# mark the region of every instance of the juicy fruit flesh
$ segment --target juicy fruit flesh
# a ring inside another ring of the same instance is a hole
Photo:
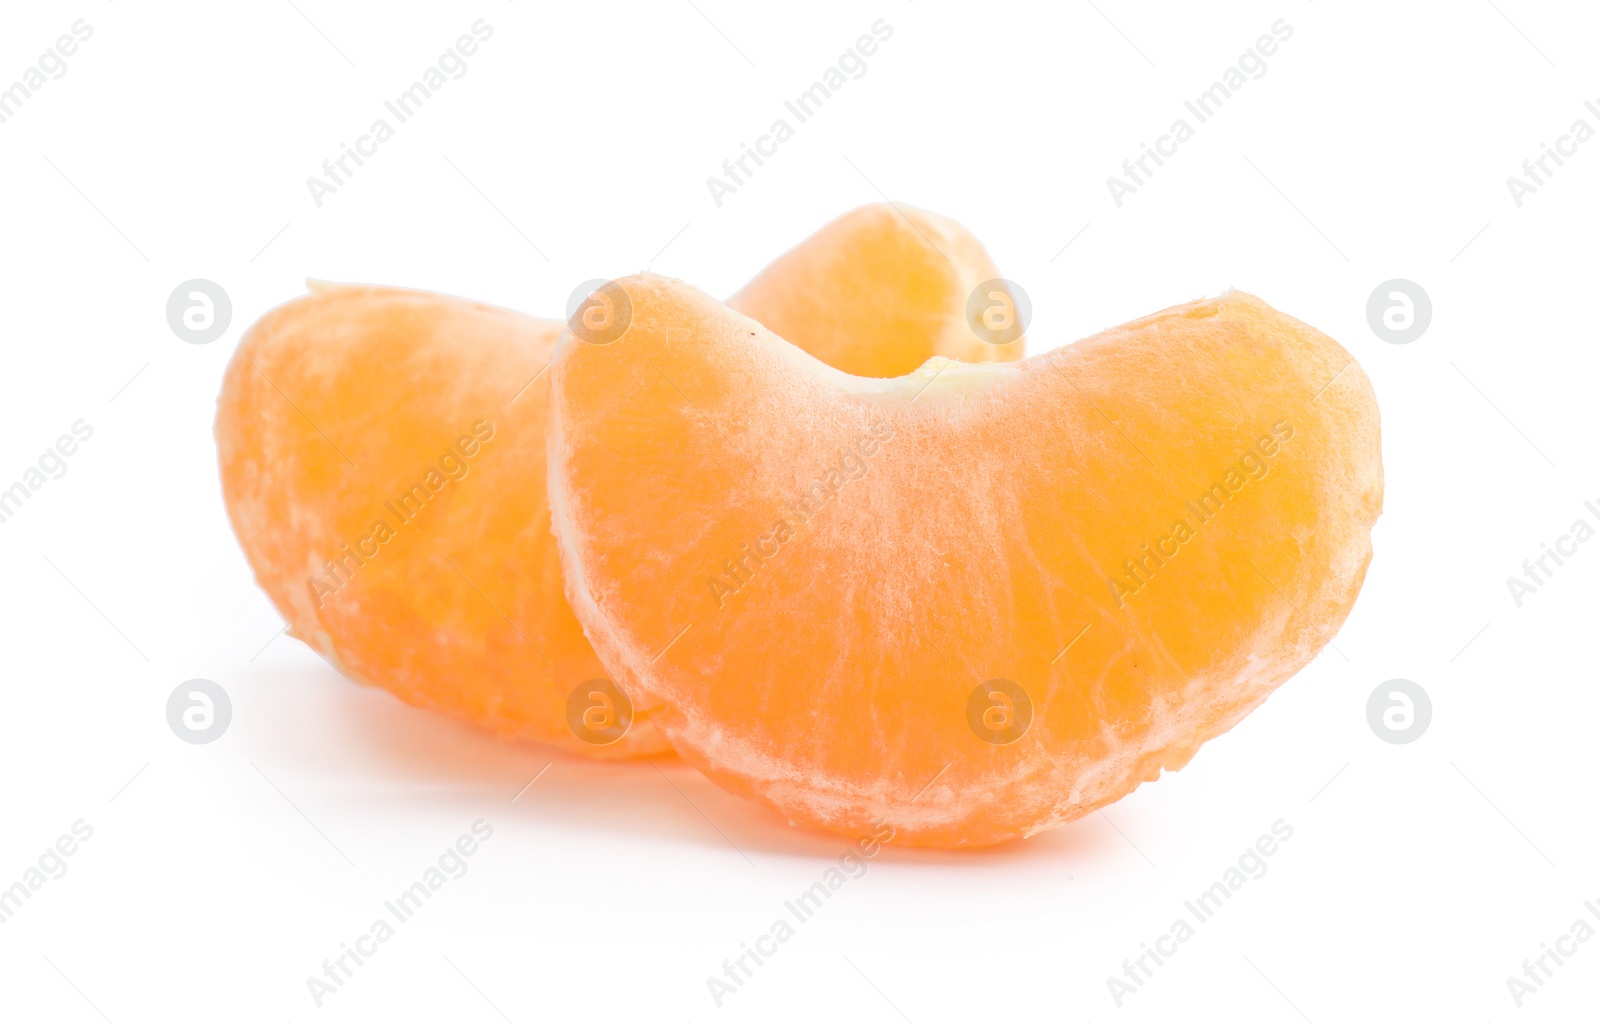
[[[564,601],[549,599],[562,588],[539,474],[543,469],[548,363],[563,325],[459,299],[395,289],[333,286],[271,312],[253,328],[230,367],[219,409],[218,446],[230,512],[257,577],[297,635],[353,678],[382,685],[413,704],[450,711],[497,731],[581,749],[561,713],[573,684],[605,673]],[[647,722],[639,722],[620,742],[592,752],[615,755],[658,752],[663,743]]]
[[[536,740],[591,757],[661,754],[669,748],[643,713],[618,740],[604,745],[577,737],[568,715],[568,696],[579,684],[608,676],[567,604],[544,492],[549,361],[564,325],[453,297],[392,288],[318,285],[311,293],[267,314],[249,331],[230,365],[220,397],[216,430],[224,491],[235,528],[259,582],[299,637],[351,678],[385,687],[410,703],[458,716],[506,737]],[[1012,358],[1021,345],[958,344],[967,295],[979,282],[998,276],[979,243],[955,223],[921,211],[878,205],[846,214],[777,260],[732,301],[758,305],[781,323],[792,341],[868,373],[895,373],[900,362],[944,352],[970,358]],[[881,307],[863,309],[858,301],[863,281],[877,290]],[[938,240],[960,265],[932,254],[925,239]]]
[[[634,308],[631,330],[606,347],[566,340],[552,370],[551,503],[573,605],[601,656],[682,754],[723,785],[803,822],[856,835],[893,825],[899,842],[946,846],[991,844],[1076,818],[1187,762],[1201,743],[1229,728],[1314,655],[1344,620],[1364,576],[1382,488],[1376,403],[1363,373],[1331,339],[1240,292],[1179,307],[1019,364],[968,366],[935,359],[905,378],[868,381],[826,367],[690,287],[650,276],[624,280]]]
[[[805,339],[804,349],[827,364],[854,375],[891,378],[909,373],[936,355],[965,362],[1001,362],[1021,359],[1025,343],[1021,337],[1003,344],[968,318],[968,301],[975,286],[1000,276],[980,242],[953,221],[903,205],[875,204],[845,214],[779,258],[726,303],[787,340]]]

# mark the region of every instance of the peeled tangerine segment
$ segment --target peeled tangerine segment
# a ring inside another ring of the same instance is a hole
[[[952,220],[901,204],[874,204],[846,213],[779,258],[727,302],[729,306],[758,321],[775,334],[800,345],[823,362],[854,375],[894,378],[911,372],[935,355],[966,362],[1005,362],[1022,358],[1024,346],[1019,323],[999,331],[980,319],[984,309],[997,309],[1001,316],[1016,316],[1014,296],[989,297],[994,289],[1009,292],[979,240]],[[981,301],[973,303],[973,292],[984,284]]]
[[[1364,577],[1382,490],[1378,410],[1366,375],[1333,340],[1242,292],[1185,304],[1017,364],[964,365],[937,358],[900,379],[856,378],[822,364],[738,313],[680,282],[647,275],[622,281],[634,311],[630,330],[606,346],[566,338],[552,371],[551,504],[574,609],[603,659],[679,752],[720,784],[800,822],[859,836],[893,828],[898,843],[984,846],[1073,820],[1188,762],[1202,743],[1230,728],[1315,655],[1344,621]]]
[[[290,630],[353,679],[380,685],[408,702],[467,719],[501,735],[558,745],[570,752],[608,757],[659,753],[669,749],[644,713],[625,723],[603,681],[607,675],[566,602],[544,491],[549,363],[564,325],[463,299],[395,288],[316,284],[310,293],[268,313],[249,330],[226,371],[215,427],[229,516],[258,581],[288,622]],[[969,292],[997,273],[974,238],[943,217],[880,206],[850,213],[788,253],[747,287],[751,303],[771,312],[791,340],[867,373],[897,374],[903,361],[939,354],[1013,359],[1022,346],[956,346]],[[966,256],[961,264],[928,262],[920,230]],[[863,278],[881,290],[892,319],[858,301]]]

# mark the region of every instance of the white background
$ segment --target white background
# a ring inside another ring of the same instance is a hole
[[[1505,181],[1600,99],[1594,8],[1540,0],[1191,4],[810,4],[781,9],[717,0],[625,4],[80,3],[8,5],[0,19],[0,88],[82,17],[95,34],[0,130],[0,486],[9,486],[78,418],[95,434],[1,531],[0,887],[11,885],[78,818],[95,833],[0,931],[0,1019],[23,1021],[646,1020],[1577,1021],[1600,1001],[1600,938],[1588,942],[1518,1010],[1505,982],[1600,900],[1595,639],[1600,543],[1590,542],[1519,609],[1505,582],[1600,499],[1594,309],[1600,139],[1589,142],[1518,208]],[[1080,822],[987,854],[884,852],[718,1009],[705,985],[846,849],[843,839],[796,830],[673,763],[601,766],[505,745],[347,682],[293,639],[252,581],[221,504],[210,425],[222,370],[242,330],[313,277],[428,287],[558,317],[577,282],[651,268],[725,295],[830,217],[885,195],[958,218],[1032,297],[1034,352],[1226,287],[1244,288],[1341,340],[1373,379],[1382,408],[1387,495],[1366,587],[1335,645],[1185,769]],[[746,185],[717,208],[704,183],[880,17],[895,35]],[[495,34],[439,94],[319,209],[305,184],[479,17]],[[480,817],[495,829],[468,867],[318,1009],[305,984]],[[1105,183],[1281,17],[1295,32],[1253,79],[1120,209]],[[1295,832],[1253,880],[1119,1008],[1106,984],[1280,818]],[[192,676],[217,680],[233,698],[232,728],[205,747],[180,742],[164,719],[168,693]],[[195,276],[217,280],[233,298],[233,325],[215,344],[184,344],[166,326],[167,294]],[[1421,283],[1434,302],[1431,328],[1409,346],[1379,341],[1364,315],[1371,290],[1396,276]],[[1416,743],[1389,745],[1367,726],[1368,694],[1398,676],[1432,695],[1433,725]]]

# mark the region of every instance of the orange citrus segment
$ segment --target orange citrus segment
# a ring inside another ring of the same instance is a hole
[[[946,846],[994,844],[1076,818],[1183,764],[1312,658],[1343,622],[1363,581],[1382,490],[1378,414],[1370,383],[1344,350],[1321,333],[1240,292],[1177,307],[1021,363],[968,365],[937,358],[899,379],[856,378],[818,362],[749,319],[680,283],[648,275],[617,282],[631,298],[632,322],[620,339],[601,346],[567,337],[552,370],[551,503],[573,606],[603,660],[683,755],[724,786],[798,821],[857,835],[892,827],[899,842]]]
[[[605,675],[560,594],[560,570],[552,549],[542,480],[549,361],[561,325],[461,299],[391,288],[317,285],[311,294],[272,311],[251,328],[230,365],[219,402],[216,431],[226,497],[236,531],[261,585],[290,624],[290,630],[353,679],[383,686],[411,703],[457,714],[505,736],[523,736],[581,750],[562,717],[567,695],[580,681]],[[600,755],[655,752],[661,741],[647,722],[639,722],[618,744],[592,747]]]
[[[604,671],[567,604],[545,499],[548,365],[563,324],[452,297],[384,287],[315,285],[310,293],[268,313],[248,331],[229,366],[219,398],[216,431],[224,493],[236,533],[259,582],[298,636],[351,678],[385,687],[411,704],[453,714],[505,736],[556,744],[570,752],[608,758],[657,753],[668,749],[644,713],[626,724]],[[914,254],[927,245],[911,223],[884,207],[855,212],[794,250],[746,289],[754,296],[783,296],[783,275],[804,272],[809,296],[857,304],[864,273],[895,313],[894,360],[914,349],[920,359],[950,346],[948,326],[980,279],[946,274],[935,283]],[[838,346],[838,319],[783,308],[784,330],[801,346]],[[856,305],[851,344],[827,351],[869,369],[875,360],[874,308]],[[980,246],[951,221],[915,214],[954,253],[982,252]],[[910,260],[910,273],[896,281],[893,260]],[[986,259],[970,273],[994,276]]]
[[[902,204],[875,204],[846,213],[779,258],[726,303],[830,365],[857,376],[892,377],[910,373],[934,355],[967,362],[1008,362],[1021,358],[1025,344],[1021,332],[988,329],[967,312],[974,289],[988,282],[1007,294],[992,299],[985,293],[978,309],[1015,307],[982,243],[952,220]]]

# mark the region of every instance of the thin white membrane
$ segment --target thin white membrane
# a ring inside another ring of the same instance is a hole
[[[633,645],[624,642],[610,618],[603,614],[591,591],[587,564],[580,543],[582,535],[573,518],[568,487],[566,446],[564,442],[565,420],[565,399],[560,387],[551,388],[550,411],[546,432],[547,454],[547,499],[551,523],[565,577],[567,597],[587,638],[600,656],[602,662],[618,679],[637,709],[641,709],[642,674],[629,653]],[[562,334],[552,358],[552,384],[567,350],[577,342],[569,331]]]

